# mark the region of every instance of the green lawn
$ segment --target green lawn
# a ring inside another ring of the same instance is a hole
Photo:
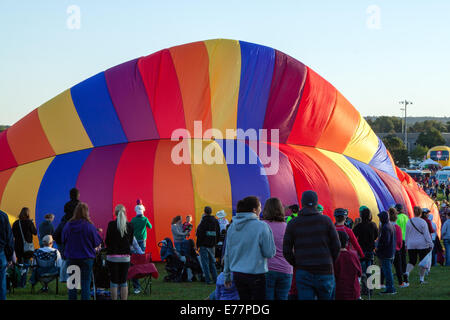
[[[433,300],[435,299],[446,300],[450,299],[450,267],[443,267],[439,265],[432,268],[427,280],[429,284],[419,285],[418,271],[415,267],[410,276],[410,287],[406,288],[398,288],[396,278],[394,278],[398,293],[394,295],[381,296],[380,290],[375,290],[371,300]],[[164,267],[164,263],[155,263],[160,273],[159,279],[153,280],[152,293],[150,296],[142,294],[137,295],[130,293],[129,300],[203,300],[214,290],[214,286],[200,282],[184,283],[167,283],[162,280],[166,274]],[[7,300],[67,300],[67,290],[64,284],[60,284],[60,291],[58,295],[55,295],[55,286],[54,282],[50,286],[50,293],[37,293],[40,288],[40,284],[36,285],[36,293],[30,294],[31,288],[29,284],[25,289],[16,289],[14,293],[8,295]],[[367,300],[367,297],[362,298]]]

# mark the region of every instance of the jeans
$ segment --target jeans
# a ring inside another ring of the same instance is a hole
[[[205,279],[206,283],[211,283],[210,272],[212,276],[212,282],[216,283],[217,277],[217,272],[215,264],[216,260],[215,259],[214,247],[210,248],[206,247],[199,247],[199,252],[203,269],[205,275]]]
[[[176,249],[179,254],[181,254],[181,248],[182,242],[174,242],[175,249]]]
[[[381,259],[382,267],[381,265],[381,270],[383,274],[386,281],[386,291],[389,292],[395,292],[393,276],[392,271],[392,265],[393,259],[391,258],[387,258],[389,259]]]
[[[335,279],[333,274],[325,275],[313,274],[309,272],[304,270],[298,269],[296,272],[296,282],[299,300],[315,300],[316,298],[319,300],[333,300],[333,293],[335,286]]]
[[[69,264],[69,262],[66,258],[66,260],[61,260],[60,277],[60,282],[64,283],[65,282],[67,281],[67,268]]]
[[[266,300],[288,300],[288,295],[291,285],[292,278],[292,274],[283,273],[274,271],[269,271],[266,275]]]
[[[146,240],[137,240],[138,245],[140,246],[141,250],[145,252],[146,248]],[[140,283],[138,279],[132,279],[133,286],[135,290],[139,289],[140,291],[141,287]]]
[[[94,259],[78,259],[74,260],[70,259],[69,261],[69,265],[76,265],[80,268],[81,274],[81,282],[80,280],[81,288],[81,300],[90,300],[90,288],[92,277],[92,271]],[[77,300],[77,289],[69,289],[68,292],[69,300]]]
[[[250,274],[235,272],[233,272],[233,280],[235,284],[238,291],[240,300],[266,300],[266,274]]]
[[[6,293],[7,289],[6,282],[6,274],[7,262],[5,254],[3,250],[1,250],[0,253],[0,300],[6,300]]]
[[[27,279],[28,270],[31,264],[31,258],[26,258],[22,257],[18,259],[18,263],[22,265],[20,268],[20,277],[18,287],[21,288],[25,288]]]
[[[445,255],[445,266],[450,266],[450,239],[444,239]]]

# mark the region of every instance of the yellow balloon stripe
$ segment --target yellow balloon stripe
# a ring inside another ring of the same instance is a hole
[[[191,167],[195,206],[196,220],[199,224],[205,206],[211,206],[213,215],[220,210],[224,210],[227,214],[227,218],[230,219],[232,215],[232,199],[231,184],[227,164],[221,147],[217,142],[209,140],[191,139]],[[202,159],[202,163],[195,163],[198,159]]]
[[[8,213],[11,224],[16,220],[22,208],[27,206],[30,210],[30,218],[35,219],[35,212],[37,196],[41,182],[47,169],[55,157],[51,157],[45,159],[33,162],[17,167],[9,180],[2,197],[1,206],[2,210]],[[37,237],[34,238],[35,247],[38,246]]]
[[[344,155],[345,155],[367,164],[371,161],[378,149],[379,143],[379,139],[362,116],[360,116],[359,124],[351,140],[344,151]]]
[[[57,155],[64,153],[81,150],[94,147],[81,121],[75,108],[71,97],[70,90],[67,90],[47,102],[38,108],[38,115],[44,131],[52,147]]]
[[[317,149],[329,158],[340,167],[341,170],[345,173],[352,184],[356,193],[357,194],[360,206],[365,205],[371,210],[373,219],[374,222],[378,223],[379,220],[377,215],[378,213],[378,207],[376,199],[370,186],[367,181],[355,166],[347,159],[342,154],[336,153],[321,149]]]
[[[212,119],[212,127],[220,130],[225,138],[226,129],[236,129],[237,121],[237,109],[240,84],[241,62],[241,54],[239,41],[231,40],[218,39],[204,41],[208,52],[209,60],[209,69]]]

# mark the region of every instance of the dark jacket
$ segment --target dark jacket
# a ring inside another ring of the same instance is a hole
[[[76,220],[67,222],[62,232],[62,239],[64,246],[65,259],[94,259],[96,255],[95,249],[103,242],[94,225],[85,220]]]
[[[380,232],[380,234],[376,251],[377,256],[381,259],[390,259],[394,257],[396,249],[396,243],[395,228],[393,224],[389,220],[389,216],[387,212],[383,211],[378,215],[380,219],[382,226]]]
[[[107,231],[105,240],[105,244],[107,249],[107,254],[111,255],[115,255],[122,254],[120,255],[130,254],[130,248],[133,242],[134,232],[133,223],[127,222],[126,228],[126,232],[122,238],[117,227],[117,221],[113,220],[108,223]]]
[[[62,232],[67,222],[72,218],[74,211],[76,207],[80,202],[79,200],[75,200],[73,199],[71,200],[65,204],[64,209],[65,214],[62,218],[53,235],[54,240],[58,246],[58,248],[61,254],[63,259],[65,259],[64,250],[64,245],[62,239]]]
[[[291,220],[287,225],[283,242],[283,254],[286,260],[297,269],[301,269],[314,274],[333,274],[333,265],[339,254],[340,250],[340,243],[338,234],[333,223],[329,217],[321,214],[315,209],[309,208],[303,208],[299,213],[298,217]]]
[[[371,221],[365,221],[360,223],[354,227],[353,231],[357,239],[360,246],[364,252],[373,252],[375,248],[375,242],[378,237],[378,229],[375,223]]]
[[[219,224],[217,220],[214,216],[210,215],[204,215],[199,225],[198,225],[196,233],[197,237],[197,247],[206,247],[211,248],[215,246],[219,240],[220,234],[220,228]]]
[[[12,231],[10,223],[7,214],[0,210],[0,251],[4,251],[6,258],[7,262],[12,261],[12,259],[14,248],[14,240]]]
[[[32,256],[24,257],[24,245],[19,225],[19,221],[22,229],[23,235],[26,242],[33,242],[33,235],[37,235],[37,231],[33,221],[29,219],[24,220],[17,220],[13,223],[12,230],[15,244],[14,248],[16,255],[17,259],[30,258]]]
[[[48,220],[44,220],[39,226],[38,230],[39,236],[39,240],[41,241],[44,236],[49,235],[53,235],[54,233],[54,228],[52,222]]]

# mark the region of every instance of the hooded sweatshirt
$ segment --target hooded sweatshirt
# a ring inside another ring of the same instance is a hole
[[[396,233],[394,225],[389,221],[389,216],[387,212],[383,211],[378,215],[382,226],[380,231],[380,235],[376,252],[380,259],[391,259],[394,257],[396,249],[396,237],[395,233]]]
[[[237,272],[249,274],[262,274],[268,272],[268,266],[267,259],[274,257],[276,253],[276,249],[272,232],[270,228],[266,223],[259,221],[257,216],[251,212],[240,212],[233,218],[233,222],[230,226],[227,232],[225,253],[224,258],[224,269],[225,281],[231,281],[231,272]]]
[[[94,225],[84,220],[76,220],[67,222],[62,232],[62,240],[64,244],[64,254],[67,259],[95,259],[95,249],[103,242]]]

